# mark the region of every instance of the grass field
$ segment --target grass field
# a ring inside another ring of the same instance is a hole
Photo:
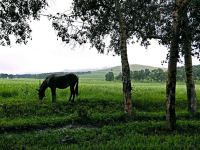
[[[165,119],[165,83],[133,83],[133,116],[129,117],[123,114],[122,86],[120,82],[108,82],[101,80],[82,78],[80,76],[79,87],[79,96],[74,103],[68,103],[69,89],[61,90],[57,90],[57,103],[53,104],[51,102],[50,90],[46,90],[46,97],[43,102],[38,101],[37,92],[36,90],[39,85],[39,80],[23,79],[0,80],[0,149],[15,149],[75,149],[153,149],[200,149],[200,129],[199,112],[192,119],[187,112],[186,89],[184,83],[178,83],[177,88],[177,99],[176,103],[177,117],[177,130],[172,132],[166,128]],[[196,91],[200,90],[200,85],[196,85]],[[199,91],[197,92],[198,99],[200,99]]]

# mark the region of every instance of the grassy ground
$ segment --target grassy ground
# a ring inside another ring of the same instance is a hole
[[[176,105],[177,115],[177,130],[172,132],[166,128],[165,119],[165,83],[134,83],[133,86],[133,116],[129,117],[123,114],[122,89],[121,82],[107,82],[102,80],[88,79],[80,79],[79,85],[79,96],[74,103],[69,103],[67,99],[69,95],[69,89],[61,90],[57,90],[57,103],[53,104],[51,102],[50,90],[46,90],[46,97],[43,102],[38,101],[37,90],[39,84],[39,80],[0,80],[0,149],[78,149],[176,149],[200,149],[200,129],[199,112],[195,117],[191,118],[187,112],[186,89],[183,83],[177,84],[177,101]],[[195,85],[198,92],[200,85]],[[199,100],[200,95],[196,92]]]

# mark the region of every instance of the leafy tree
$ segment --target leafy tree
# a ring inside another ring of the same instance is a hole
[[[177,63],[179,56],[179,38],[180,28],[180,24],[182,9],[182,0],[176,0],[174,6],[173,13],[172,11],[173,19],[171,31],[172,36],[170,42],[170,50],[169,55],[168,72],[167,81],[166,94],[167,104],[166,117],[168,125],[168,127],[172,130],[174,130],[176,127],[176,119],[175,106],[175,102],[176,84],[176,77],[177,67]]]
[[[7,78],[8,76],[8,74],[1,73],[0,76],[2,78]]]
[[[31,31],[28,21],[33,18],[34,19],[39,19],[39,14],[41,10],[47,6],[47,4],[46,0],[1,0],[0,3],[0,45],[6,46],[7,45],[11,45],[11,36],[14,35],[15,41],[17,43],[22,43],[26,44],[28,39],[32,38],[31,37],[30,35]]]
[[[159,68],[157,69],[155,69],[151,71],[148,69],[135,71],[131,71],[131,79],[137,81],[145,81],[143,80],[149,81],[153,81],[162,82],[166,80],[166,73],[163,69]],[[119,74],[116,78],[116,80],[120,80],[122,75],[121,74],[120,72]]]
[[[180,51],[184,56],[185,62],[186,79],[187,89],[188,104],[188,108],[189,112],[194,113],[196,110],[196,96],[194,82],[192,76],[192,60],[191,55],[195,55],[196,53],[197,57],[199,57],[199,53],[194,51],[199,50],[199,45],[200,41],[199,30],[200,25],[199,24],[200,16],[199,18],[200,10],[199,12],[200,1],[198,0],[176,0],[175,11],[173,12],[174,18],[173,17],[174,20],[172,26],[172,33],[171,31],[172,36],[170,53],[170,57],[176,57],[170,61],[169,62],[169,67],[173,65],[175,67],[176,65],[175,58],[177,59],[179,56]],[[175,68],[170,70],[168,75],[168,79],[169,79],[174,82],[168,82],[167,90],[168,104],[167,118],[170,123],[171,121],[170,126],[172,130],[175,126],[175,98],[174,94],[175,90],[174,83],[177,80],[174,80],[175,76],[176,69]],[[178,50],[182,47],[181,51]],[[191,48],[195,48],[197,50],[195,50]],[[175,50],[176,48],[176,52],[175,54]]]
[[[96,48],[102,54],[107,48],[108,52],[113,51],[121,56],[122,70],[123,94],[124,104],[124,108],[125,112],[131,114],[132,105],[131,96],[131,89],[130,71],[127,54],[127,43],[141,40],[141,44],[147,46],[150,44],[146,38],[142,39],[142,34],[147,35],[153,34],[155,30],[155,21],[148,17],[154,15],[155,11],[149,12],[155,9],[150,3],[150,1],[143,0],[139,1],[135,0],[124,0],[126,1],[118,0],[109,0],[111,1],[103,0],[73,0],[73,10],[72,14],[68,15],[64,14],[58,14],[55,16],[50,16],[53,20],[53,25],[54,29],[58,31],[58,35],[63,41],[67,43],[72,42],[77,42],[80,44],[90,42],[92,46]],[[110,44],[107,46],[104,39],[110,37]],[[136,36],[136,40],[132,37]]]
[[[193,38],[191,38],[190,34],[190,28],[194,28],[198,26],[199,26],[199,22],[197,26],[196,16],[198,18],[199,11],[195,8],[196,6],[192,4],[195,1],[191,0],[175,0],[174,8],[172,12],[172,16],[171,29],[168,33],[171,40],[169,40],[170,44],[169,60],[168,67],[168,79],[166,92],[167,102],[167,114],[166,116],[168,123],[169,126],[172,130],[175,129],[176,122],[175,105],[175,96],[176,82],[177,62],[180,57],[180,56],[179,52],[183,52],[182,53],[185,57],[185,63],[187,83],[187,91],[189,100],[189,111],[195,111],[195,100],[196,102],[194,86],[192,76],[191,49],[192,51],[190,43],[194,44],[197,48],[199,44],[199,40],[195,36],[200,37],[194,33]],[[192,10],[193,11],[197,14],[193,16],[191,15],[190,16],[191,21],[193,25],[192,24],[189,28],[188,23],[187,13],[188,14],[192,14],[193,14]],[[192,11],[188,11],[187,7],[189,7]],[[180,48],[181,47],[184,49],[180,50]],[[192,30],[191,31],[195,31],[196,29]],[[192,110],[191,110],[191,106],[193,107]],[[191,41],[189,40],[194,39]],[[195,3],[196,4],[197,0]]]
[[[114,81],[114,73],[112,72],[108,72],[105,76],[105,80],[108,81]]]
[[[198,0],[183,0],[181,1],[177,1],[177,3],[180,3],[181,7],[178,8],[180,8],[179,27],[180,29],[178,34],[179,41],[178,39],[179,45],[179,52],[181,54],[177,56],[180,57],[180,55],[185,56],[184,57],[185,62],[186,82],[187,92],[188,104],[188,108],[189,112],[193,114],[196,110],[196,98],[195,87],[192,75],[192,56],[197,56],[195,57],[199,58],[200,44],[200,29],[199,31],[200,26],[199,21],[200,23],[200,11],[199,9],[200,5],[200,1]],[[172,33],[174,33],[170,31],[171,23],[171,21],[167,21],[169,22],[165,28],[168,34],[165,34],[170,38],[172,37]],[[169,13],[164,13],[167,17],[172,19],[167,19],[169,20],[173,20]],[[170,39],[167,40],[170,41]]]
[[[150,70],[149,69],[145,69],[145,76],[147,80],[150,74]]]
[[[199,23],[200,19],[199,15],[200,13],[199,9],[197,9],[197,7],[199,8],[200,6],[200,1],[196,0],[188,0],[184,6],[182,17],[181,28],[181,40],[182,54],[184,57],[185,62],[186,82],[187,93],[188,105],[188,111],[192,114],[194,114],[196,111],[196,105],[197,100],[196,97],[195,86],[193,77],[192,62],[192,55],[197,55],[195,56],[199,57],[199,52],[196,52],[200,50],[199,48],[200,38],[199,34],[200,32],[199,27],[200,27]],[[195,49],[192,48],[194,47]]]
[[[103,41],[107,35],[111,35],[111,40],[115,36],[117,39],[117,43],[111,42],[110,49],[117,49],[121,55],[122,69],[123,90],[124,100],[125,103],[124,108],[125,112],[131,114],[132,107],[131,100],[131,91],[130,70],[129,65],[127,57],[127,46],[126,48],[128,38],[126,29],[127,29],[125,22],[124,10],[122,4],[117,0],[106,1],[98,0],[93,0],[89,1],[85,0],[73,0],[73,11],[71,15],[61,14],[56,15],[58,16],[50,16],[53,20],[53,25],[54,29],[58,31],[58,36],[62,38],[62,41],[69,43],[71,39],[80,44],[87,43],[88,39],[92,46],[96,48],[99,52],[103,53],[107,45]],[[80,26],[77,25],[77,21],[79,22],[82,21]],[[76,25],[72,24],[76,21]]]
[[[150,72],[150,79],[154,80],[152,81],[162,82],[166,80],[166,74],[162,69],[158,68],[159,69],[155,69]]]
[[[180,55],[181,53],[186,56],[185,58],[186,66],[187,64],[186,70],[187,82],[191,84],[192,83],[191,72],[192,65],[190,59],[192,59],[187,56],[193,55],[197,55],[199,58],[199,50],[200,46],[199,29],[199,18],[200,10],[199,12],[200,0],[170,0],[168,1],[164,1],[163,5],[157,6],[160,10],[158,14],[153,17],[158,19],[154,19],[157,23],[156,34],[152,38],[160,39],[159,43],[163,44],[168,46],[169,50],[169,54],[167,55],[168,63],[168,80],[166,88],[167,106],[167,111],[166,117],[170,128],[174,130],[176,122],[175,107],[175,98],[176,76],[176,71],[177,63],[180,59]],[[191,48],[188,47],[188,43],[184,46],[185,41],[189,41],[188,38],[184,38],[187,32],[188,36],[190,31],[192,34],[191,43]],[[193,93],[190,95],[194,95],[194,87],[192,84],[191,86],[187,88],[189,92],[187,93]],[[190,24],[188,27],[186,17],[187,15],[189,20]],[[189,101],[193,99],[193,102],[196,101],[191,97]],[[193,48],[198,50],[194,50],[190,49]],[[194,107],[195,103],[194,102],[193,105]],[[187,11],[185,11],[186,9],[187,7]],[[188,28],[184,28],[187,26]]]
[[[123,86],[124,104],[124,110],[129,114],[131,114],[132,109],[131,94],[131,85],[130,74],[130,70],[127,53],[127,28],[125,20],[125,17],[123,13],[122,6],[119,1],[120,0],[115,0],[115,3],[116,13],[115,13],[118,18],[119,28],[120,44],[119,48],[120,48],[121,59],[122,65],[122,76]]]

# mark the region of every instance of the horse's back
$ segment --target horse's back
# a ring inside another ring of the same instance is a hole
[[[78,79],[77,75],[73,74],[74,73],[71,73],[63,75],[66,77],[64,78],[68,78],[72,80],[73,81],[77,81]]]
[[[73,74],[74,73],[70,73],[68,74],[52,74],[48,76],[47,77],[46,79],[50,87],[52,86],[54,87],[61,88],[65,88],[76,83],[77,81],[78,83],[78,79],[77,75]]]

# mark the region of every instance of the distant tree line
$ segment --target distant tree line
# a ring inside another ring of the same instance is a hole
[[[185,81],[186,77],[185,76],[185,67],[184,66],[182,67],[178,67],[177,72],[177,76],[176,77],[178,81]],[[193,79],[196,80],[200,80],[200,65],[196,65],[194,66],[193,67],[193,73],[192,71],[193,75]]]
[[[39,79],[43,79],[47,76],[53,73],[48,73],[34,74],[18,74],[14,75],[12,74],[0,73],[0,78],[6,79],[7,78],[11,79],[14,78],[30,78]],[[85,72],[75,72],[75,74],[79,75],[86,74],[90,74],[91,72],[92,71],[89,71]],[[56,72],[59,73],[68,73],[66,72]]]
[[[162,69],[158,68],[158,69],[151,70],[147,69],[135,71],[130,71],[130,76],[131,80],[140,81],[152,81],[161,82],[166,81],[166,78],[167,72],[166,72]],[[121,72],[114,78],[117,80],[122,80],[122,74]]]
[[[147,69],[135,71],[130,71],[130,76],[131,80],[140,81],[150,81],[163,82],[167,80],[167,72],[160,68],[156,69],[151,70]],[[178,67],[177,70],[177,75],[176,77],[177,81],[185,81],[186,79],[185,74],[185,70],[184,66],[182,67]],[[108,81],[118,80],[122,80],[122,75],[121,71],[117,76],[114,77],[114,73],[112,72],[108,72],[105,76],[105,80]],[[197,66],[193,66],[193,76],[194,80],[200,80],[200,65],[195,65]]]

